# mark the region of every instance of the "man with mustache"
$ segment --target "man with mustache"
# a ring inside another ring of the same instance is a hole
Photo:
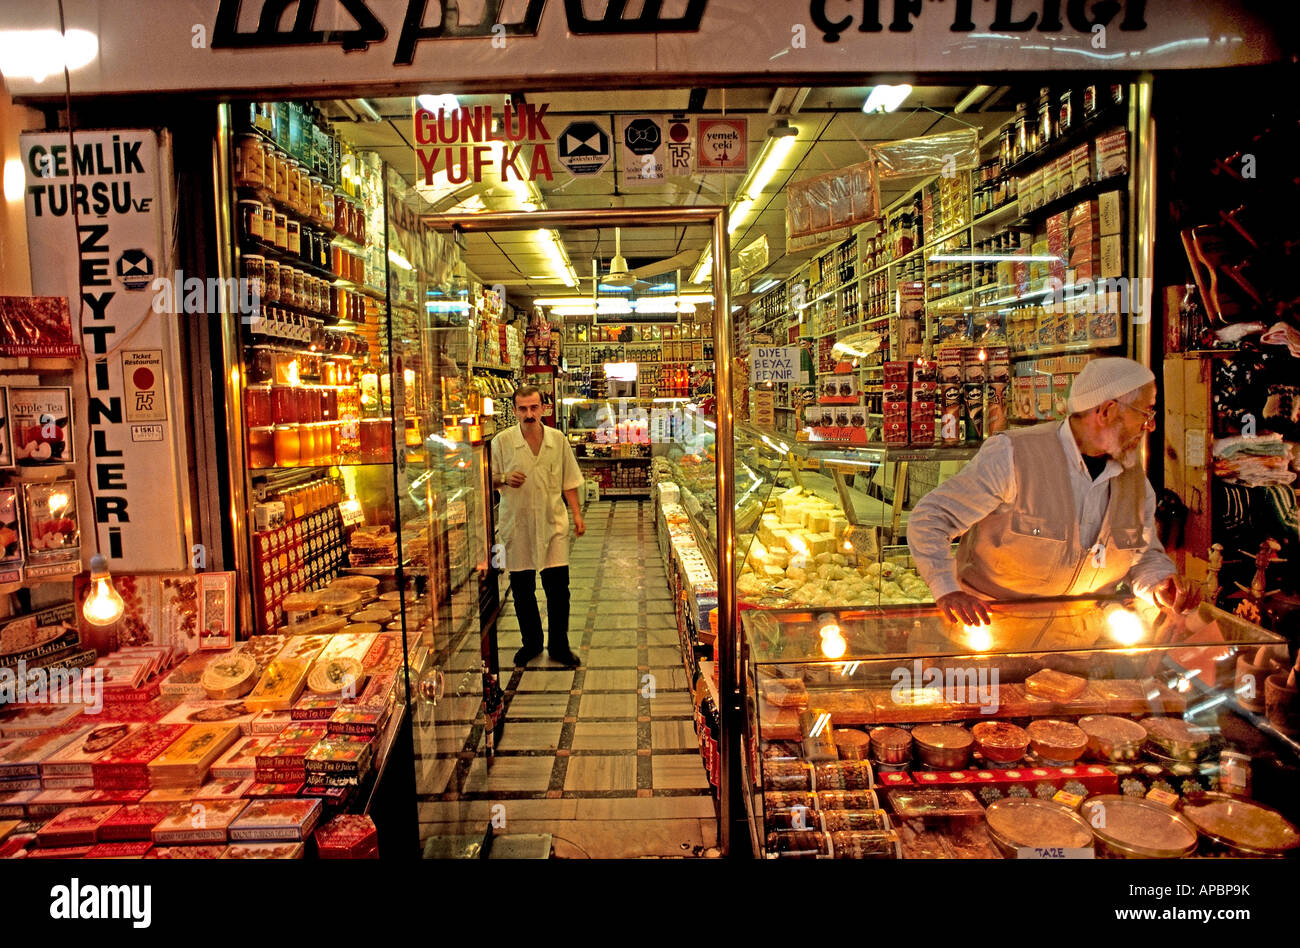
[[[498,434],[492,442],[493,486],[501,491],[499,535],[505,547],[505,566],[509,574],[523,643],[512,663],[522,667],[542,652],[543,637],[536,597],[536,574],[540,571],[548,609],[549,656],[564,666],[576,669],[581,663],[568,644],[569,604],[569,521],[565,504],[571,512],[577,537],[586,533],[577,490],[583,480],[572,449],[562,433],[543,424],[540,391],[535,387],[526,385],[514,392],[513,405],[519,424]]]
[[[1016,430],[990,438],[964,469],[925,496],[916,506],[908,525],[908,541],[916,566],[947,618],[970,626],[990,623],[986,600],[1037,598],[1105,593],[1125,579],[1137,594],[1172,612],[1189,606],[1187,589],[1155,533],[1155,495],[1138,461],[1146,429],[1155,427],[1156,383],[1151,370],[1126,358],[1103,358],[1090,361],[1074,381],[1068,403],[1068,418]],[[955,560],[949,554],[951,541],[961,536]]]

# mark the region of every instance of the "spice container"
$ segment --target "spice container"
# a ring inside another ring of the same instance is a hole
[[[802,761],[776,760],[769,760],[764,762],[762,769],[764,790],[791,791],[805,791],[812,790],[812,765]]]
[[[901,842],[898,834],[892,831],[878,832],[850,832],[831,832],[831,853],[834,859],[902,858]]]
[[[838,761],[813,764],[813,790],[871,790],[874,786],[874,779],[871,764],[867,761]]]
[[[927,724],[913,728],[912,735],[919,756],[924,763],[935,768],[949,770],[965,768],[969,760],[973,745],[973,739],[970,733],[960,726],[952,725]]]
[[[875,810],[881,807],[875,790],[822,790],[812,794],[815,807],[826,809],[853,810]]]
[[[867,734],[859,730],[847,728],[835,730],[833,735],[834,745],[841,759],[846,760],[863,760],[867,758],[870,742]]]
[[[1212,747],[1213,741],[1213,733],[1207,729],[1193,725],[1180,718],[1162,717],[1145,718],[1140,724],[1147,732],[1148,746],[1159,753],[1180,761],[1195,761]]]

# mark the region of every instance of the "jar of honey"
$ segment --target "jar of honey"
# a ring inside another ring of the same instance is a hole
[[[273,429],[268,426],[250,428],[248,432],[248,467],[255,469],[270,468],[276,466],[276,461],[273,443]]]
[[[301,466],[311,466],[316,464],[316,448],[315,425],[304,423],[297,426],[299,446],[299,462]]]
[[[300,439],[298,425],[282,425],[275,427],[273,437],[273,447],[275,467],[295,467],[300,465]]]
[[[246,423],[250,428],[271,426],[273,422],[270,389],[270,385],[250,385],[245,388],[245,405]]]
[[[295,389],[287,385],[271,385],[272,420],[275,425],[298,424],[299,418],[297,396]]]

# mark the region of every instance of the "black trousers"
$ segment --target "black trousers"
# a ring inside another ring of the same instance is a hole
[[[569,568],[565,565],[540,570],[548,611],[549,653],[562,655],[570,651],[568,632],[570,611]],[[543,644],[543,637],[536,595],[536,570],[510,571],[510,584],[514,599],[523,645],[526,649],[541,651]]]

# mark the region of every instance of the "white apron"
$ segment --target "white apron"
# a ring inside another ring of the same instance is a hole
[[[505,567],[506,571],[539,570],[568,564],[570,521],[562,491],[580,486],[582,478],[571,449],[563,434],[554,428],[545,427],[542,446],[536,456],[527,444],[519,427],[515,425],[494,438],[492,449],[494,475],[504,478],[514,471],[522,471],[526,477],[523,487],[501,486],[499,537],[505,548]]]

